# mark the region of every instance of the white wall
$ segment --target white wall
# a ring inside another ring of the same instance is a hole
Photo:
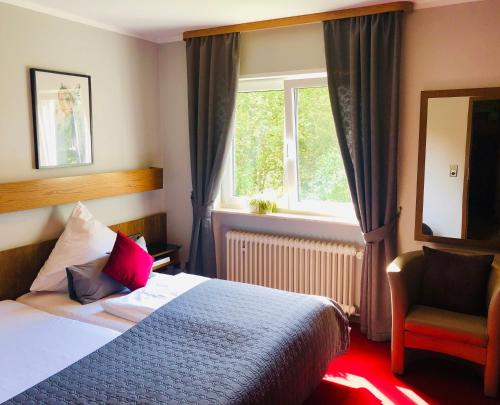
[[[423,221],[432,229],[434,236],[442,236],[456,238],[461,238],[464,174],[468,124],[469,104],[469,97],[447,97],[443,98],[429,98],[428,103],[426,142]],[[458,165],[457,177],[450,177],[450,165]]]
[[[149,42],[117,34],[5,4],[0,4],[0,182],[75,175],[163,165],[162,139],[159,132],[158,95],[158,46]],[[30,67],[88,74],[92,80],[93,133],[95,165],[76,168],[35,170],[34,164],[33,136],[31,114],[29,72]],[[71,209],[69,205],[0,215],[0,250],[55,237],[59,234]],[[115,223],[162,211],[164,207],[164,191],[153,192],[92,201],[87,204],[96,217],[108,224]]]

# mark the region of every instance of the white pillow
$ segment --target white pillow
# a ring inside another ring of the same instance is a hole
[[[49,257],[39,272],[30,289],[32,291],[52,291],[67,292],[67,284],[66,267],[83,264],[97,259],[111,252],[113,248],[116,238],[116,233],[95,219],[92,215],[82,203],[78,202],[69,218],[64,231],[57,242]]]

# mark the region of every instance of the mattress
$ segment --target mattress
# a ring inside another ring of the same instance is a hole
[[[6,300],[0,302],[0,356],[2,369],[0,373],[0,403],[5,401],[56,373],[78,360],[88,355],[120,335],[116,331],[58,317],[14,301]]]

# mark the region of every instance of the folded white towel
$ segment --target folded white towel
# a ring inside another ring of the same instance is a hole
[[[151,314],[157,309],[194,287],[208,280],[208,278],[184,273],[180,273],[174,276],[159,274],[154,273],[145,287],[136,290],[124,296],[106,300],[101,304],[105,311],[119,317],[135,322],[139,322]]]

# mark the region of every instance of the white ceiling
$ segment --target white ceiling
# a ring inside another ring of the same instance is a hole
[[[390,2],[390,0],[0,0],[0,1],[78,22],[160,43],[180,40],[184,31],[203,28],[305,14],[380,3]],[[413,0],[416,8],[432,7],[479,0]]]

